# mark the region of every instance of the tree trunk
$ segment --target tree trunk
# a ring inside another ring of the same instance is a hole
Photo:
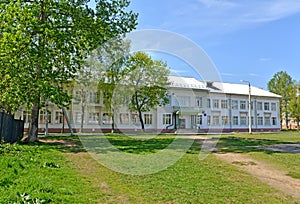
[[[84,116],[85,114],[85,107],[83,103],[82,105],[81,109],[82,107],[81,114],[81,121],[80,128],[80,132],[83,132]]]
[[[39,105],[38,103],[34,103],[32,107],[31,118],[31,120],[29,130],[27,141],[28,142],[34,142],[38,140],[38,129],[39,113]]]
[[[114,133],[115,127],[115,120],[114,116],[115,112],[114,114],[114,108],[110,109],[112,110],[112,128],[111,133]]]
[[[139,109],[138,114],[139,112],[139,118],[141,125],[142,132],[145,132],[144,122],[142,117],[142,113]]]
[[[288,122],[288,117],[287,106],[287,102],[285,102],[285,117],[286,127],[287,131],[289,129]]]

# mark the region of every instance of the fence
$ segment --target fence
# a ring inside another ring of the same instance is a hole
[[[16,120],[13,116],[0,112],[0,142],[4,141],[5,142],[14,143],[21,139],[23,137],[24,129],[24,121],[20,120]]]

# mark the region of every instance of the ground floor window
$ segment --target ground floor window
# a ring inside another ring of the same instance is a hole
[[[257,125],[263,125],[263,117],[258,117],[257,120]]]
[[[144,124],[147,125],[151,125],[152,123],[152,114],[144,114]]]
[[[56,111],[55,114],[55,124],[59,124],[63,123],[63,115],[62,111]]]
[[[228,125],[228,116],[222,116],[222,125]]]
[[[208,115],[207,118],[207,125],[211,125],[211,116]]]
[[[46,109],[42,109],[41,111],[40,109],[39,120],[40,125],[41,124],[45,124],[46,122],[47,113],[46,115]],[[51,111],[48,111],[48,123],[51,123]]]
[[[171,114],[163,114],[163,125],[170,125],[171,124],[172,116]]]
[[[270,117],[269,116],[265,116],[264,121],[265,119],[265,125],[267,126],[271,125]]]
[[[89,113],[89,118],[88,122],[91,123],[98,123],[99,121],[99,113]]]
[[[23,119],[25,123],[30,123],[31,121],[31,115],[29,111],[23,111]]]
[[[240,125],[247,125],[247,117],[245,116],[241,116],[240,119]]]
[[[102,123],[103,125],[107,125],[112,124],[112,119],[110,115],[108,114],[110,113],[103,113],[102,116]]]
[[[233,125],[239,125],[239,122],[238,119],[239,121],[238,116],[233,116]]]
[[[220,125],[220,117],[218,116],[213,116],[212,120],[213,118],[212,124],[215,125]]]
[[[272,117],[272,125],[277,125],[277,118],[276,117]]]
[[[139,117],[137,113],[131,113],[131,118],[130,116],[131,120],[131,124],[136,125],[139,123]]]
[[[127,124],[128,126],[129,122],[129,114],[127,113],[120,113],[119,117],[120,121],[120,124],[124,124],[123,125]]]

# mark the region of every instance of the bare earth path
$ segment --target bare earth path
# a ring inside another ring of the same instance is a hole
[[[291,196],[295,198],[300,204],[300,179],[296,179],[286,175],[287,172],[280,171],[265,163],[251,158],[246,155],[239,154],[235,153],[227,153],[223,154],[219,153],[215,155],[220,159],[236,166],[261,180],[261,181],[266,183],[272,187],[282,191]]]

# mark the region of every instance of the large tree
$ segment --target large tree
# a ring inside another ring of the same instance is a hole
[[[288,109],[291,117],[294,118],[297,124],[297,128],[299,131],[300,114],[300,82],[295,82],[295,85],[293,89],[292,94],[290,101],[288,105]]]
[[[112,120],[111,129],[113,133],[115,129],[115,114],[116,110],[121,103],[115,98],[113,98],[115,89],[119,84],[123,77],[124,71],[124,65],[126,61],[129,54],[130,44],[129,40],[125,40],[123,36],[120,36],[114,39],[113,39],[97,49],[95,51],[91,57],[90,63],[90,67],[97,65],[97,67],[91,69],[96,70],[98,69],[98,86],[99,94],[101,94],[103,99],[103,103],[105,108]]]
[[[143,52],[137,52],[137,53],[130,55],[126,63],[126,73],[124,76],[124,80],[122,84],[127,94],[130,94],[129,101],[129,110],[133,112],[137,112],[141,124],[142,132],[145,128],[144,121],[142,113],[147,112],[159,105],[165,105],[168,101],[168,94],[167,90],[169,85],[168,77],[170,72],[165,62],[158,60],[153,60],[150,56]]]
[[[102,0],[90,1],[96,3],[94,8],[89,7],[90,0],[35,0],[31,1],[19,0],[14,1],[1,1],[0,6],[0,69],[1,79],[0,86],[1,90],[0,94],[0,104],[10,104],[11,111],[15,110],[21,105],[25,104],[32,109],[32,114],[28,140],[30,142],[37,140],[39,111],[40,107],[44,105],[43,101],[47,99],[59,106],[63,106],[69,103],[71,97],[63,87],[73,79],[77,71],[80,70],[86,58],[90,52],[100,45],[117,36],[128,32],[135,28],[137,15],[131,11],[126,10],[129,4],[129,0]]]
[[[281,120],[281,124],[282,126],[282,122],[283,112],[285,115],[285,120],[286,128],[289,128],[287,127],[288,123],[288,118],[289,114],[288,105],[291,99],[292,93],[293,88],[294,84],[293,80],[291,76],[287,74],[288,73],[284,71],[280,71],[276,73],[275,73],[273,77],[268,83],[268,90],[272,92],[281,95],[282,97],[280,100],[280,110]]]

